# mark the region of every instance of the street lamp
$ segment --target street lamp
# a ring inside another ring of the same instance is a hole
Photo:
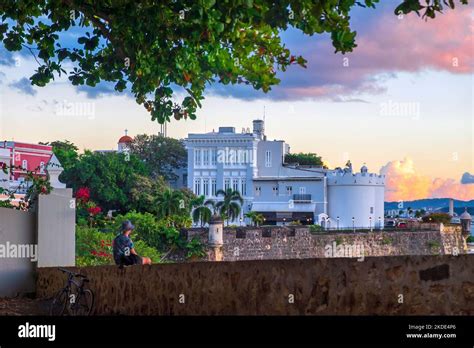
[[[353,231],[354,233],[355,231],[355,219],[356,218],[352,217]]]
[[[337,221],[337,230],[339,230],[339,221],[340,219],[338,215],[336,219]]]

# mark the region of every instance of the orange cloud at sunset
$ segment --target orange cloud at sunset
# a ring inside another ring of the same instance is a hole
[[[381,168],[380,173],[386,175],[385,201],[398,201],[402,200],[406,201],[427,198],[452,198],[462,200],[469,200],[474,199],[474,184],[462,184],[458,181],[452,179],[434,178],[417,173],[414,166],[413,160],[408,157],[401,161],[391,161]]]

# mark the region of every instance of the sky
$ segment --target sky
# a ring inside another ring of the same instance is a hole
[[[295,66],[278,75],[282,82],[266,94],[246,86],[231,86],[213,85],[207,90],[206,97],[195,121],[173,121],[168,127],[168,136],[183,138],[189,133],[212,131],[220,126],[234,126],[238,130],[252,126],[253,119],[265,117],[267,138],[284,140],[291,145],[291,152],[316,152],[331,167],[343,166],[349,158],[356,169],[366,163],[370,171],[387,175],[386,201],[407,200],[432,197],[451,197],[464,200],[474,199],[474,167],[473,76],[473,4],[447,11],[433,20],[425,21],[415,15],[396,16],[392,13],[398,2],[386,1],[375,9],[356,8],[352,13],[352,28],[358,32],[355,51],[346,55],[335,54],[328,35],[305,36],[298,31],[290,29],[282,34],[283,40],[294,55],[303,55],[308,61],[306,69]],[[128,129],[129,135],[158,133],[160,127],[128,93],[117,93],[106,83],[94,88],[73,86],[63,77],[42,88],[30,85],[28,78],[33,74],[37,64],[28,52],[10,53],[0,47],[0,139],[33,142],[69,139],[81,149],[115,149],[120,136]],[[75,31],[61,35],[62,42],[75,41],[80,33]],[[72,106],[74,114],[68,113]]]

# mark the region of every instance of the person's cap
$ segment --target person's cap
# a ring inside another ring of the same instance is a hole
[[[122,222],[122,232],[130,230],[133,230],[135,227],[131,222],[130,220],[126,220]]]

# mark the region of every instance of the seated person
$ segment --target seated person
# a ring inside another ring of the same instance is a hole
[[[113,255],[115,263],[120,266],[126,265],[145,264],[151,264],[151,259],[147,257],[142,257],[137,254],[134,248],[134,244],[129,237],[134,228],[134,226],[128,219],[122,223],[121,232],[113,241]]]

